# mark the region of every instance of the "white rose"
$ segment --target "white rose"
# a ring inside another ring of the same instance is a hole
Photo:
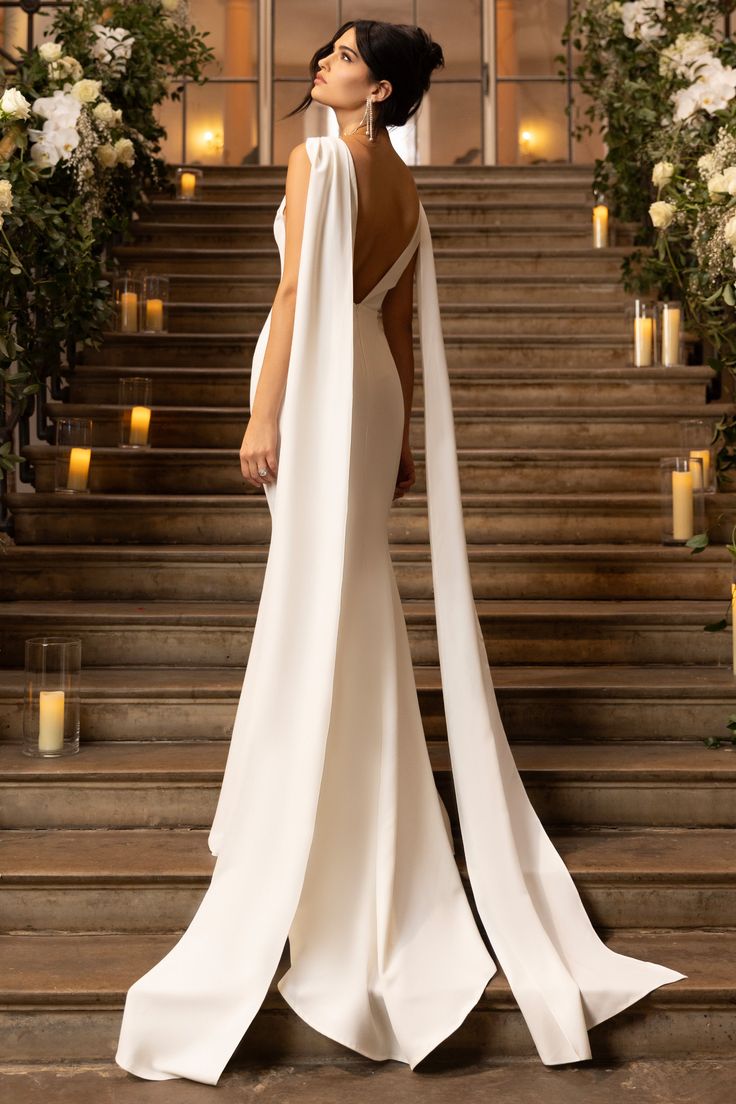
[[[674,164],[668,161],[663,161],[657,163],[654,167],[652,173],[652,182],[658,189],[669,184],[674,173]]]
[[[7,88],[4,92],[0,101],[0,111],[8,116],[21,119],[27,119],[31,105],[17,88]]]
[[[39,53],[43,60],[47,62],[57,61],[62,56],[63,48],[60,43],[53,41],[43,43],[39,47]]]
[[[117,156],[114,147],[108,142],[97,147],[96,154],[97,159],[103,168],[113,168],[117,162]]]
[[[178,8],[179,4],[179,0],[162,0],[162,8],[167,12],[173,12]]]
[[[9,180],[0,180],[0,212],[5,212],[10,211],[12,204],[12,186]]]
[[[128,166],[133,165],[135,158],[135,153],[132,141],[128,138],[122,137],[117,140],[114,144],[114,148],[116,156],[118,162]]]
[[[122,110],[118,109],[113,109],[111,104],[107,101],[103,100],[96,105],[93,110],[94,117],[101,123],[106,126],[111,127],[122,122]]]
[[[70,90],[70,94],[81,103],[90,103],[98,99],[101,94],[101,86],[102,82],[98,80],[82,79],[73,84]]]
[[[708,180],[707,185],[710,199],[714,201],[719,201],[728,191],[728,183],[723,173],[716,173]]]
[[[673,204],[663,201],[656,201],[650,205],[649,212],[653,225],[658,228],[663,229],[669,226],[674,216],[676,209]]]
[[[732,216],[725,224],[723,230],[725,240],[731,248],[736,249],[736,216]]]

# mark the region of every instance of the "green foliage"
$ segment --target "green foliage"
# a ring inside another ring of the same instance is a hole
[[[167,13],[159,0],[122,0],[108,5],[99,0],[86,0],[55,12],[49,40],[58,42],[69,67],[55,70],[37,48],[21,52],[16,72],[0,80],[0,95],[8,89],[18,90],[30,106],[26,116],[0,111],[0,185],[13,196],[9,210],[0,208],[0,374],[8,396],[24,413],[43,385],[49,370],[74,360],[75,353],[88,344],[97,348],[114,317],[111,289],[103,274],[106,247],[114,236],[127,237],[135,211],[147,200],[146,190],[166,187],[167,166],[159,151],[166,134],[154,111],[168,96],[179,98],[182,77],[204,84],[203,69],[214,56],[195,27],[186,25],[186,3],[179,12]],[[40,131],[46,119],[34,111],[35,100],[70,91],[78,80],[100,81],[99,96],[83,102],[76,124],[78,141],[71,153],[50,164],[34,154],[33,131]],[[122,67],[94,54],[95,24],[125,29],[134,41]],[[6,446],[0,449],[0,467],[7,470],[19,461]],[[100,103],[109,105],[111,118],[105,123],[93,110]]]

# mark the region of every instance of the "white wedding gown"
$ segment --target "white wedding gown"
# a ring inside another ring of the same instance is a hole
[[[215,1085],[273,982],[288,935],[291,965],[276,983],[287,1003],[317,1031],[371,1058],[416,1064],[462,1023],[497,970],[472,914],[454,857],[447,813],[436,789],[423,731],[405,621],[389,553],[387,527],[399,462],[404,413],[401,385],[378,311],[418,246],[417,292],[426,418],[426,472],[437,631],[450,754],[467,866],[478,913],[545,1065],[591,1058],[587,1031],[659,986],[686,977],[675,970],[613,952],[596,935],[574,884],[527,797],[502,727],[472,593],[464,530],[450,389],[444,349],[430,231],[423,207],[413,237],[368,297],[353,303],[352,274],[358,192],[352,155],[339,137],[307,139],[311,165],[290,364],[280,419],[279,471],[265,491],[272,518],[271,541],[258,613],[209,846],[217,858],[210,885],[188,927],[168,953],[128,989],[115,1062],[148,1080],[181,1077]],[[270,313],[254,350],[250,395],[254,397],[270,327]],[[273,227],[283,265],[285,235],[281,202]]]

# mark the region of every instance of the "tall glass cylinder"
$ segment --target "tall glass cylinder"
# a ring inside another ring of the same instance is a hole
[[[91,418],[81,417],[63,417],[56,420],[55,475],[54,479],[55,493],[89,493],[89,472],[91,461],[91,443],[93,422]]]
[[[606,248],[609,244],[609,209],[603,193],[597,192],[595,198],[595,204],[592,210],[592,243],[594,248]]]
[[[660,352],[661,366],[674,366],[684,364],[682,312],[682,307],[680,301],[665,301],[657,303],[657,319],[661,345]]]
[[[656,303],[646,300],[637,298],[627,309],[628,326],[630,334],[632,364],[637,367],[646,367],[658,365],[658,342],[657,337],[658,329],[657,310]]]
[[[141,305],[140,322],[142,332],[151,333],[168,332],[169,276],[153,273],[144,275],[143,282],[143,300]]]
[[[55,757],[79,752],[81,639],[61,636],[50,636],[25,639],[25,674],[23,720],[23,751],[26,755],[38,757]]]
[[[691,418],[680,420],[680,442],[683,452],[693,458],[700,458],[702,462],[703,478],[704,484],[703,489],[706,494],[716,492],[716,476],[714,446],[714,423],[708,419]]]
[[[129,448],[143,448],[150,447],[149,435],[152,410],[151,400],[152,390],[152,381],[151,377],[130,376],[119,378],[118,393],[118,400],[121,407],[119,446]]]
[[[203,179],[203,173],[201,169],[191,168],[177,168],[176,173],[176,195],[178,199],[186,201],[192,201],[200,199]]]
[[[702,459],[688,456],[665,457],[660,461],[662,520],[662,543],[668,545],[686,544],[695,534],[705,530],[705,517],[703,487],[703,470]]]
[[[117,323],[117,331],[125,333],[135,333],[139,331],[140,306],[142,291],[142,276],[129,272],[115,277],[115,296]]]

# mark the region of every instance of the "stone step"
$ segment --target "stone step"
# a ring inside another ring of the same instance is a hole
[[[216,861],[207,848],[207,830],[141,828],[130,830],[0,830],[0,852],[4,858],[0,896],[3,934],[109,932],[153,933],[184,929],[190,923],[210,880]],[[601,831],[593,829],[553,834],[551,839],[572,875],[594,925],[610,929],[641,928],[700,928],[706,914],[712,927],[736,927],[736,837],[731,829],[687,829]],[[456,842],[456,860],[467,891],[470,887],[459,838]]]
[[[540,207],[568,204],[593,206],[592,177],[581,174],[578,178],[533,180],[522,173],[502,179],[455,180],[450,178],[427,180],[417,178],[417,189],[422,203],[457,203],[463,205],[492,202],[536,204]],[[200,193],[202,201],[225,204],[244,201],[271,203],[274,213],[284,195],[285,181],[274,180],[268,184],[240,179],[217,181],[210,176],[204,182]]]
[[[594,249],[592,245],[577,247],[483,247],[451,248],[440,245],[433,251],[437,274],[462,274],[465,279],[503,270],[510,276],[526,274],[543,274],[549,276],[560,272],[582,278],[590,273],[615,277],[620,275],[621,261],[632,252],[630,245],[612,246],[606,249]],[[144,244],[118,244],[112,250],[112,255],[124,268],[145,265],[149,272],[177,273],[184,272],[226,272],[234,274],[258,273],[278,276],[280,272],[279,254],[273,241],[269,246],[262,248],[211,248],[167,247]]]
[[[484,221],[431,224],[432,243],[437,247],[448,249],[483,247],[511,249],[518,247],[526,249],[551,246],[565,248],[593,248],[592,227],[590,218],[582,225],[565,220],[554,224],[532,221],[524,225],[489,224]],[[159,248],[177,247],[194,249],[249,248],[260,249],[274,247],[273,225],[247,222],[237,223],[178,221],[160,221],[152,219],[140,219],[132,223],[132,236],[134,244]]]
[[[704,632],[704,626],[726,615],[728,603],[695,601],[608,601],[594,602],[495,600],[480,599],[475,604],[492,666],[527,664],[553,665],[574,664],[677,664],[731,666],[731,632]],[[9,602],[1,609],[4,627],[3,665],[22,667],[25,637],[68,633],[82,640],[83,665],[233,666],[241,669],[246,664],[258,607],[258,602],[232,602],[151,601],[142,605],[131,602],[69,602],[48,600]],[[410,600],[403,603],[413,662],[419,666],[439,663],[433,602]]]
[[[8,493],[7,503],[14,516],[16,544],[102,544],[266,544],[270,541],[271,520],[264,492],[251,486],[241,494],[203,495],[109,494]],[[561,544],[620,543],[658,543],[661,538],[661,503],[658,494],[483,494],[469,491],[461,496],[467,543],[531,543]],[[388,517],[388,541],[428,544],[427,496],[417,492],[396,500]],[[733,494],[706,495],[706,524],[714,541],[729,540],[736,501]]]
[[[263,545],[164,545],[8,545],[4,549],[0,579],[0,600],[30,599],[119,600],[259,601],[269,548]],[[640,599],[724,600],[730,591],[732,560],[725,547],[714,545],[696,555],[682,546],[620,544],[616,545],[482,544],[471,544],[468,550],[472,587],[476,599]],[[406,598],[431,600],[433,593],[430,546],[419,544],[391,544],[390,550],[399,591]]]
[[[541,204],[538,200],[526,203],[489,199],[469,203],[453,199],[441,200],[430,197],[422,185],[418,193],[433,233],[436,228],[466,224],[499,227],[549,227],[570,226],[587,231],[592,230],[592,202],[572,202],[558,201]],[[152,222],[161,224],[227,226],[240,227],[250,225],[272,229],[276,211],[284,195],[283,187],[275,188],[268,199],[233,200],[227,204],[206,200],[189,203],[157,197],[142,211],[135,225],[142,226]],[[611,220],[609,230],[629,229],[629,224]]]
[[[728,739],[726,724],[733,711],[733,674],[730,667],[678,666],[493,666],[493,682],[510,742],[604,743],[621,746],[632,742],[704,740],[709,737]],[[243,681],[244,667],[93,667],[84,665],[80,691],[82,742],[160,741],[229,741]],[[415,666],[414,674],[424,730],[430,740],[447,740],[440,668],[436,665]],[[5,742],[21,743],[24,675],[21,667],[0,670],[0,734]]]
[[[643,406],[585,406],[547,407],[497,406],[486,408],[454,406],[455,437],[458,448],[572,449],[631,448],[663,449],[662,455],[677,454],[684,419],[698,417],[714,420],[731,409],[723,403]],[[153,447],[239,449],[250,414],[247,395],[242,395],[242,405],[220,407],[152,406],[150,440]],[[118,443],[122,408],[116,404],[48,402],[48,417],[87,417],[93,420],[93,446],[114,446]],[[413,447],[423,447],[425,442],[424,410],[418,407],[412,413],[410,440]]]
[[[565,367],[584,368],[595,364],[596,369],[621,368],[628,356],[628,344],[620,338],[588,337],[584,339],[558,335],[528,337],[524,335],[470,335],[447,335],[444,342],[449,372],[464,369],[486,369],[489,363],[503,364],[507,369],[552,369],[564,362]],[[145,365],[176,366],[194,361],[207,366],[240,368],[251,363],[259,332],[248,334],[127,334],[105,331],[100,349],[87,349],[80,356],[80,363],[99,365]],[[419,336],[415,333],[414,344],[416,375],[421,373],[421,354]]]
[[[487,335],[500,334],[521,334],[577,337],[584,340],[586,336],[606,336],[624,341],[629,331],[622,304],[604,305],[593,307],[570,304],[512,304],[462,303],[445,305],[442,312],[443,333]],[[204,301],[182,304],[170,302],[168,328],[170,333],[222,333],[245,334],[261,328],[271,307],[269,303],[251,304]]]
[[[537,368],[520,375],[518,369],[490,365],[480,369],[452,372],[450,380],[453,405],[460,407],[517,406],[525,402],[533,407],[582,405],[591,406],[693,404],[705,402],[707,384],[715,375],[708,366],[688,365],[675,368],[591,367]],[[79,364],[70,376],[71,402],[85,404],[116,404],[118,399],[118,382],[121,376],[144,375],[151,377],[153,399],[157,406],[226,406],[242,403],[242,396],[250,393],[250,368],[242,367],[137,365],[133,367]],[[424,390],[420,367],[415,373],[414,405],[417,410],[424,409]]]
[[[162,738],[154,742],[83,743],[78,755],[44,759],[25,756],[18,745],[6,744],[0,747],[0,828],[8,831],[56,828],[209,828],[216,808],[228,749],[227,741],[165,742]],[[732,828],[736,783],[736,765],[733,754],[715,752],[700,743],[590,744],[517,744],[512,751],[533,806],[544,824],[569,827]],[[438,787],[454,827],[458,824],[447,742],[428,741],[428,751]]]
[[[406,1098],[406,1064],[391,1062],[380,1063],[344,1048],[324,1054],[325,1038],[312,1031],[312,1056],[284,1061],[285,1047],[270,1036],[268,1053],[263,1052],[259,1043],[252,1045],[252,1026],[237,1059],[230,1064],[216,1087],[218,1104],[240,1104],[263,1092],[265,1084],[274,1104],[298,1099],[301,1104],[325,1104],[345,1100],[345,1085],[359,1085],[359,1104],[381,1104]],[[582,1084],[586,1104],[610,1104],[611,1099],[625,1099],[635,1082],[640,1101],[698,1100],[698,1104],[724,1104],[736,1079],[736,1059],[725,1057],[606,1058],[605,1051],[612,1020],[591,1030],[594,1057],[579,1068],[576,1064],[555,1072],[555,1087],[572,1095]],[[549,1100],[549,1069],[535,1055],[510,1057],[500,1053],[498,1032],[487,1017],[486,1043],[478,1039],[477,1020],[473,1021],[476,1043],[461,1035],[453,1036],[423,1060],[419,1074],[430,1073],[437,1090],[427,1094],[427,1082],[420,1082],[426,1101],[441,1101],[447,1091],[455,1101],[500,1100],[507,1104],[524,1104],[537,1099]],[[131,1086],[129,1073],[109,1061],[110,1049],[103,1060],[93,1062],[17,1062],[0,1067],[0,1076],[13,1077],[13,1104],[40,1104],[51,1099],[56,1104],[79,1104],[124,1099]],[[179,1104],[183,1099],[180,1081],[173,1080],[171,1088],[156,1088],[157,1104]],[[623,1027],[622,1013],[616,1022],[617,1047],[621,1048],[622,1031],[626,1030],[629,1049],[636,1046],[632,1021],[635,1011]],[[187,1085],[187,1103],[205,1102],[209,1086]],[[290,1023],[289,1046],[294,1045],[292,1012],[281,1006]],[[456,1038],[463,1049],[450,1061]],[[639,1031],[639,1054],[646,1044]],[[115,1036],[111,1031],[110,1046],[115,1050]]]
[[[3,1029],[5,1062],[87,1062],[109,1058],[114,1053],[127,988],[170,950],[175,940],[173,934],[78,934],[0,935],[0,1024]],[[736,937],[735,932],[633,930],[599,934],[614,951],[663,964],[688,976],[647,994],[633,1006],[590,1030],[592,1052],[612,1058],[672,1056],[684,1057],[731,1056],[736,1019]],[[233,1057],[232,1064],[270,1061],[279,1067],[308,1058],[323,1068],[326,1062],[356,1055],[308,1026],[286,1004],[275,983],[289,965],[286,947],[267,995]],[[440,1046],[442,1055],[476,1055],[480,1046],[487,1055],[510,1057],[538,1054],[500,966],[480,1000],[457,1031]],[[339,1091],[328,1099],[345,1100],[346,1071],[343,1065]],[[177,1083],[175,1100],[183,1099],[182,1081]],[[129,1075],[121,1085],[120,1098],[130,1086]],[[227,1076],[217,1091],[227,1088]],[[375,1074],[374,1063],[365,1073]],[[576,1083],[583,1074],[576,1069]]]
[[[593,308],[600,303],[606,305],[619,304],[622,311],[632,298],[624,292],[616,278],[589,274],[585,279],[560,273],[552,279],[536,276],[518,276],[512,280],[496,273],[469,280],[462,275],[439,276],[437,281],[440,304],[467,302],[521,302],[531,298],[542,304],[569,303],[586,304]],[[260,274],[242,275],[227,273],[170,273],[170,293],[172,302],[196,302],[202,299],[224,303],[267,303],[269,309],[279,282],[276,270],[270,277]],[[106,270],[104,277],[112,280],[114,273]]]
[[[458,449],[460,487],[466,492],[482,492],[492,486],[497,493],[534,494],[540,487],[553,487],[563,494],[617,492],[623,487],[629,492],[657,494],[660,486],[659,449],[560,450]],[[204,449],[164,448],[133,450],[109,447],[96,447],[89,473],[89,488],[94,493],[225,494],[262,493],[254,487],[244,486],[237,449]],[[57,447],[45,445],[21,447],[21,454],[32,462],[36,475],[35,486],[38,492],[53,492]],[[425,450],[416,448],[414,455],[416,470],[415,492],[426,492]]]

